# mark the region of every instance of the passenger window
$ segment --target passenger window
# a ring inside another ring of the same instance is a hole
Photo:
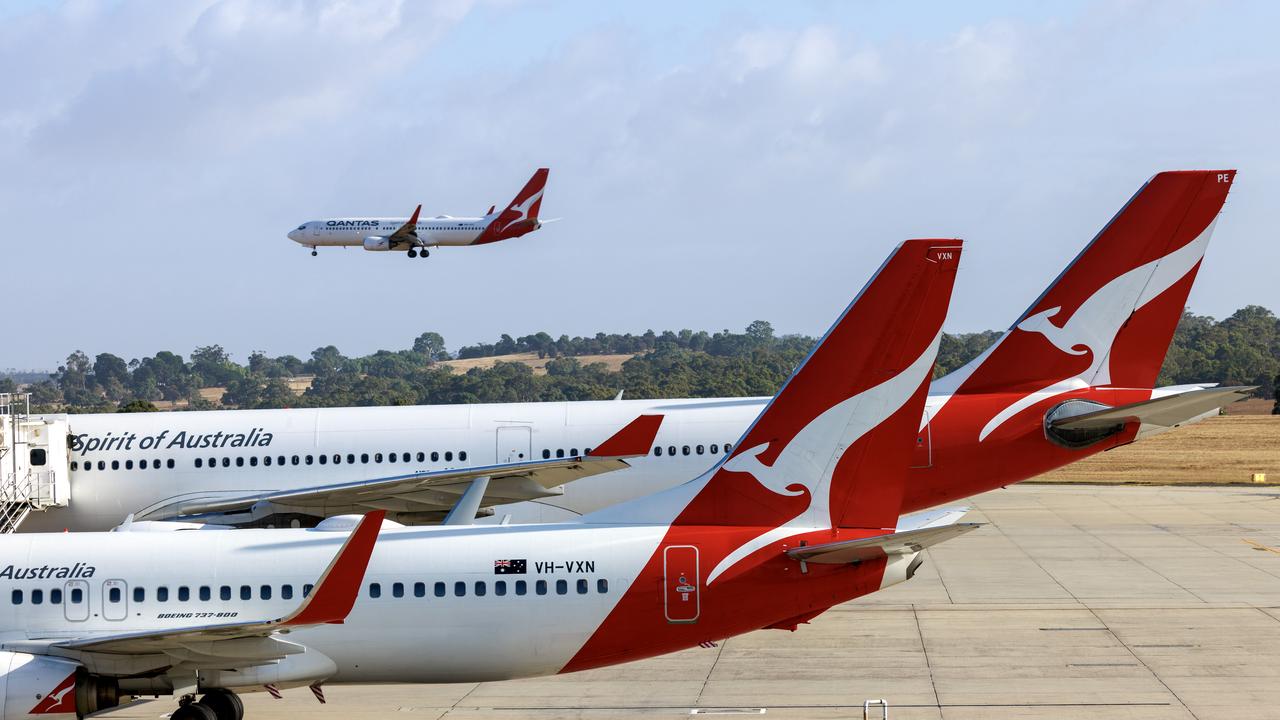
[[[486,584],[484,581],[476,581],[474,585],[475,593],[476,596],[485,596],[487,591]]]
[[[678,453],[677,452],[676,446],[672,445],[668,447],[668,453],[670,456],[674,456]]]
[[[653,452],[654,455],[660,457],[663,455],[663,450],[661,446],[655,446]]]
[[[426,596],[426,584],[423,582],[416,582],[413,587],[413,591],[414,597],[418,598],[422,598]]]
[[[704,446],[700,444],[695,447],[696,454],[700,455],[704,454]]]
[[[70,600],[72,604],[81,604],[84,600],[84,594],[82,588],[73,588],[70,593]]]
[[[281,598],[285,600],[289,600],[293,598],[293,589],[292,585],[285,584],[281,586],[280,594]]]
[[[467,461],[467,455],[466,451],[460,451],[458,455],[459,461]],[[523,457],[523,454],[520,455]]]
[[[545,459],[549,459],[551,455],[551,453],[549,449],[543,449],[542,452],[542,458]]]
[[[162,603],[168,601],[169,597],[169,589],[165,586],[161,586],[156,589],[156,601]]]
[[[140,587],[134,587],[132,593],[133,598],[133,602],[138,603],[144,602],[145,596],[145,592],[144,588]]]
[[[120,466],[120,464],[118,460],[115,460],[111,461],[111,469],[114,470],[118,470]]]
[[[269,585],[261,585],[259,591],[259,595],[261,600],[272,600],[272,587]]]
[[[682,447],[682,454],[686,456],[690,455],[690,447],[686,445]]]
[[[263,456],[263,466],[272,466],[272,456]]]
[[[366,464],[369,462],[369,455],[366,453],[362,453],[360,457],[361,457],[361,463]]]
[[[425,460],[425,453],[421,451],[417,453],[416,458],[417,462],[424,462]]]
[[[43,604],[43,591],[40,589],[33,589],[31,592],[31,603],[34,605],[38,605]]]
[[[597,592],[603,594],[608,593],[608,583],[607,579],[597,579]]]
[[[570,453],[568,453],[572,456],[577,456],[578,452],[577,448],[571,448]]]
[[[446,451],[444,454],[445,461],[452,461],[453,459],[453,452],[451,451]]]
[[[245,601],[251,600],[252,596],[252,591],[251,587],[243,584],[240,588],[240,600]]]
[[[397,582],[392,585],[392,596],[396,598],[402,598],[404,595],[404,584],[400,582]]]
[[[188,602],[190,599],[190,592],[189,587],[185,586],[179,586],[177,593],[177,600],[180,602]]]
[[[381,597],[381,587],[379,583],[371,583],[369,586],[369,597],[376,599]]]
[[[304,598],[309,596],[313,588],[313,584],[303,584],[302,594]]]
[[[556,580],[556,594],[561,595],[567,594],[568,589],[568,585],[567,581],[563,579]]]
[[[105,461],[99,460],[97,464],[97,469],[101,471],[105,470],[106,464],[105,466]]]
[[[211,586],[200,586],[198,593],[199,600],[203,602],[207,602],[211,600]]]
[[[384,460],[383,459],[382,453],[375,453],[374,456],[374,462],[376,463],[380,463]]]
[[[460,597],[465,596],[466,588],[465,582],[457,581],[454,586],[454,595]]]
[[[515,583],[515,594],[519,596],[523,596],[527,594],[527,584],[525,580],[517,580]]]
[[[300,464],[300,459],[298,455],[293,455],[291,458],[291,464],[295,466]]]
[[[121,602],[122,598],[121,588],[117,587],[111,587],[108,591],[108,601],[113,604]]]
[[[171,458],[166,461],[166,467],[169,469],[173,469],[175,466],[175,460]]]
[[[535,593],[538,595],[546,595],[548,587],[546,580],[537,580],[535,583]]]
[[[318,457],[318,461],[320,465],[324,465],[327,464],[327,456],[325,455],[319,455]]]
[[[78,461],[72,461],[70,467],[71,470],[74,471],[78,470],[79,464],[78,466]]]
[[[133,460],[126,460],[125,465],[125,469],[128,470],[132,470],[134,465],[134,464]]]
[[[562,458],[565,456],[565,452],[562,448],[556,450],[556,457],[558,458]]]
[[[47,462],[47,450],[43,448],[31,448],[29,455],[29,464],[32,466],[44,466]]]
[[[50,604],[61,604],[63,601],[63,591],[60,589],[54,589],[50,591]]]
[[[347,463],[350,464],[354,464],[355,462],[355,458],[354,454],[349,454],[345,457],[347,457]]]
[[[588,580],[584,579],[579,579],[576,584],[578,594],[584,594],[588,593],[589,589],[589,585]]]
[[[495,582],[494,590],[496,596],[505,596],[507,593],[507,586],[506,581],[499,580]]]
[[[252,467],[256,467],[259,461],[257,456],[249,456],[249,465]]]
[[[203,462],[201,458],[195,458],[194,463],[195,468],[199,469],[202,468]]]
[[[434,595],[437,597],[445,597],[446,593],[446,586],[444,582],[436,582],[434,585]]]
[[[336,465],[341,464],[342,460],[342,455],[335,453],[332,459],[332,463]]]
[[[313,463],[313,456],[309,454],[305,456],[305,464],[308,465],[312,465]]]
[[[244,457],[240,456],[235,459],[235,463],[237,467],[243,467],[244,465]]]
[[[278,465],[282,466],[286,464],[286,457],[282,455],[281,456],[277,456],[277,465]]]
[[[220,587],[219,597],[223,601],[230,601],[232,597],[232,590],[230,586],[225,585]]]
[[[434,462],[438,462],[439,458],[439,454],[436,450],[431,453],[431,461]]]
[[[724,445],[724,451],[726,454],[731,452],[732,450],[732,446],[729,442]]]
[[[11,600],[14,605],[19,605],[23,603],[23,591],[18,589],[12,590]]]
[[[719,450],[719,445],[714,443],[710,445],[709,450],[710,454],[718,454]]]
[[[223,468],[224,467],[230,467],[230,458],[228,457],[223,457],[221,463]]]

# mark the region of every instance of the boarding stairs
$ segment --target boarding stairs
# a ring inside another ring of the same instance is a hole
[[[30,398],[28,394],[0,393],[0,533],[13,533],[31,513],[68,505],[70,496],[68,464],[66,416],[33,417],[30,412]]]

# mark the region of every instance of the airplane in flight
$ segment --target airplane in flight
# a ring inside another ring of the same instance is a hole
[[[907,580],[922,563],[921,550],[977,528],[960,522],[961,510],[901,517],[908,472],[962,246],[959,240],[909,240],[897,248],[727,455],[703,475],[571,522],[551,525],[395,527],[380,509],[356,518],[334,518],[313,529],[168,532],[165,536],[126,526],[117,532],[24,534],[0,536],[0,629],[0,697],[7,718],[69,718],[111,707],[128,695],[176,695],[172,720],[242,720],[241,692],[307,687],[321,700],[326,686],[350,683],[433,683],[486,681],[566,673],[635,661],[762,629],[793,630],[835,605]]]
[[[43,464],[31,467],[48,487],[38,495],[55,503],[25,516],[21,531],[106,530],[133,513],[138,520],[174,520],[243,526],[311,526],[325,516],[383,508],[399,523],[418,524],[441,521],[476,477],[466,470],[511,462],[578,457],[641,414],[660,414],[666,417],[647,455],[625,459],[626,467],[564,483],[517,473],[491,479],[479,505],[483,522],[561,522],[662,488],[674,478],[695,476],[721,460],[769,398],[699,399],[81,415],[34,418],[42,433],[29,452]],[[1155,388],[1156,379],[1234,175],[1234,171],[1160,172],[1141,189],[991,348],[964,367],[933,381],[921,420],[904,503],[909,513],[1021,481],[1089,456],[1217,413],[1219,407],[1248,395],[1250,388],[1186,385]],[[350,503],[352,487],[361,487],[361,503]]]
[[[429,247],[481,245],[519,237],[539,229],[544,224],[555,220],[539,220],[539,213],[549,169],[539,168],[520,192],[504,210],[497,212],[495,205],[482,217],[456,217],[445,215],[420,219],[422,206],[418,205],[409,218],[384,218],[350,217],[308,221],[288,233],[289,239],[310,249],[314,257],[318,247],[359,247],[372,252],[403,251],[411,258],[429,256]]]

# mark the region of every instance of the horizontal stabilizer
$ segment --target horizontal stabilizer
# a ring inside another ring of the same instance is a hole
[[[817,545],[797,547],[786,551],[787,555],[797,560],[821,564],[848,564],[893,555],[913,553],[981,527],[980,523],[958,523],[929,527],[860,539]]]
[[[1199,389],[1140,402],[1052,420],[1049,424],[1053,429],[1078,430],[1109,427],[1121,423],[1137,421],[1145,425],[1173,427],[1212,412],[1226,405],[1250,396],[1257,386],[1237,386],[1233,387]]]

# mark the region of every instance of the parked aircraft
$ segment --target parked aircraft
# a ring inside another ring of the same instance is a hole
[[[905,482],[962,245],[956,240],[911,240],[899,246],[726,457],[701,477],[565,524],[382,529],[383,511],[366,514],[346,540],[331,528],[170,532],[161,543],[149,532],[27,534],[0,536],[0,555],[13,563],[0,571],[1,697],[6,718],[67,717],[112,706],[121,694],[174,694],[181,698],[172,720],[239,720],[244,711],[235,690],[309,686],[322,698],[322,684],[396,682],[470,682],[562,673],[634,661],[764,628],[793,629],[834,605],[910,578],[920,563],[919,550],[975,528],[957,523],[959,512],[900,520]]]
[[[241,525],[311,525],[324,515],[387,508],[395,520],[408,523],[438,522],[470,486],[471,476],[449,475],[456,470],[523,460],[576,458],[640,414],[655,413],[666,418],[647,456],[626,460],[631,467],[564,485],[533,482],[521,474],[492,480],[481,503],[482,511],[519,522],[560,522],[664,487],[666,483],[703,472],[726,455],[768,398],[724,398],[446,406],[50,416],[42,467],[66,486],[44,492],[41,497],[75,497],[68,505],[29,514],[22,530],[106,530],[133,512],[138,519],[177,519]],[[1219,407],[1247,395],[1249,389],[1192,385],[1152,389],[1234,174],[1233,170],[1160,173],[1149,181],[991,348],[966,366],[931,383],[903,504],[908,513],[1017,482],[1100,452],[1216,413]],[[363,484],[365,504],[314,500],[334,485]],[[71,434],[70,465],[53,466],[68,454],[56,444]],[[404,493],[406,475],[431,487]],[[305,506],[288,499],[295,493],[313,493]]]
[[[421,204],[408,219],[356,217],[333,218],[305,222],[287,234],[289,239],[311,249],[311,255],[316,256],[318,247],[362,247],[369,252],[404,251],[408,257],[429,257],[429,247],[481,245],[519,237],[539,229],[546,221],[540,221],[538,216],[549,169],[542,168],[537,170],[521,191],[503,211],[497,213],[494,205],[483,217],[457,217],[445,215],[420,219]]]

